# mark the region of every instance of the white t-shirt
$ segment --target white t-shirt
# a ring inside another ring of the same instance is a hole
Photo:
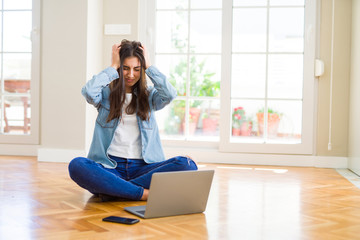
[[[108,149],[107,153],[111,155],[124,158],[137,159],[142,159],[142,147],[139,128],[136,116],[136,113],[130,115],[126,114],[125,110],[128,105],[131,101],[132,97],[132,93],[126,93],[126,99],[123,108],[122,118],[119,123],[116,129],[111,143]]]

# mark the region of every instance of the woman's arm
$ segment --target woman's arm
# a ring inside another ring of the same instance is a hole
[[[152,66],[151,66],[149,58],[146,47],[142,46],[143,53],[145,58],[146,66],[146,73],[154,85],[154,91],[152,95],[152,99],[153,107],[155,110],[159,110],[166,106],[168,104],[174,99],[175,99],[177,95],[177,91],[176,90],[170,83],[166,78],[166,76],[159,71],[156,67]]]
[[[88,103],[92,104],[96,107],[98,107],[99,103],[101,102],[102,96],[102,89],[107,86],[108,86],[110,82],[118,78],[119,78],[119,76],[117,70],[120,66],[120,57],[119,53],[120,49],[120,44],[114,44],[112,47],[112,52],[111,65],[112,66],[107,68],[97,75],[96,75],[89,81],[86,84],[82,89],[82,94],[86,99]]]
[[[159,71],[156,67],[152,66],[151,66],[146,70],[146,74],[147,74],[154,85],[154,91],[152,95],[152,99],[153,107],[155,110],[159,110],[166,106],[168,104],[174,99],[175,99],[177,95],[177,91],[176,90],[166,78],[166,76]]]
[[[112,81],[118,78],[119,78],[118,72],[112,67],[108,67],[101,72],[86,83],[86,84],[82,89],[82,95],[86,98],[87,102],[95,106],[96,108],[100,104],[102,97],[102,91],[104,87],[108,86],[111,82]]]

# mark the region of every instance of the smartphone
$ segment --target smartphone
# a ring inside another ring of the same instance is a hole
[[[130,225],[139,222],[139,219],[126,218],[122,217],[112,216],[108,216],[110,217],[107,217],[101,220],[103,220],[104,221],[117,223],[128,224]]]

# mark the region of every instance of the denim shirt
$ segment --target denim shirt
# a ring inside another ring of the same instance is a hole
[[[82,95],[86,98],[87,102],[93,105],[97,108],[98,112],[92,141],[88,155],[88,158],[102,165],[107,168],[116,168],[117,163],[108,157],[107,152],[115,132],[117,126],[120,119],[114,119],[109,122],[106,121],[110,110],[110,103],[109,99],[110,91],[109,84],[114,80],[119,78],[118,72],[112,67],[108,67],[88,81],[82,89]],[[137,116],[138,125],[140,130],[142,147],[142,155],[145,162],[150,163],[164,161],[165,159],[160,139],[159,131],[155,117],[155,111],[160,110],[172,101],[177,95],[175,88],[167,81],[165,76],[155,66],[150,66],[145,72],[152,82],[154,86],[149,88],[150,119],[147,121],[143,121]]]

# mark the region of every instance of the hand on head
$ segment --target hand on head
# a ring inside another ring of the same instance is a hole
[[[121,47],[121,44],[114,44],[112,47],[112,54],[111,63],[111,67],[115,68],[117,71],[119,67],[120,69],[120,56],[119,52]]]
[[[151,66],[147,50],[145,46],[144,45],[140,45],[142,46],[139,48],[143,50],[143,54],[145,59],[146,64],[145,68],[147,69],[150,65]]]
[[[123,39],[122,43],[114,44],[112,47],[112,48],[111,67],[115,68],[117,71],[120,67],[120,62],[121,64],[120,58],[120,54],[121,45],[124,41]],[[142,45],[138,46],[143,52],[143,55],[145,59],[146,64],[145,69],[146,69],[150,66],[151,66],[147,50],[145,46]]]

